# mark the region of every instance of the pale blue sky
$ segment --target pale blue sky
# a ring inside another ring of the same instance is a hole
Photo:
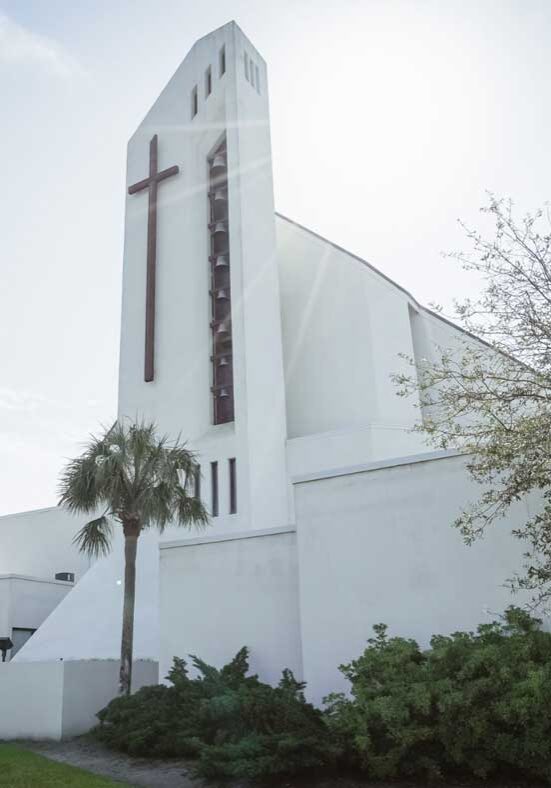
[[[116,402],[126,141],[196,38],[234,18],[263,54],[269,64],[276,209],[368,259],[423,300],[449,303],[453,296],[473,293],[477,284],[439,254],[464,245],[455,219],[474,221],[487,189],[513,198],[522,209],[535,208],[550,198],[551,166],[549,88],[551,73],[551,3],[546,0],[314,0],[177,2],[169,0],[0,0],[0,67],[2,178],[0,222],[2,285],[0,292],[0,513],[50,505],[56,502],[56,479],[65,457],[77,453],[88,432],[114,419]]]

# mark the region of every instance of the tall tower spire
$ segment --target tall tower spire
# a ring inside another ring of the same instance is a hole
[[[289,523],[288,488],[285,457],[286,423],[279,290],[276,252],[267,73],[262,57],[233,21],[197,41],[128,143],[128,184],[132,193],[127,195],[119,392],[119,416],[153,419],[161,431],[182,435],[198,453],[202,471],[201,492],[217,530],[277,527]],[[147,198],[134,187],[150,169],[150,143],[157,138],[156,173],[180,171],[176,177],[167,178],[155,196],[155,288],[151,296],[151,213]],[[144,375],[144,346],[147,360],[154,354],[154,374]]]

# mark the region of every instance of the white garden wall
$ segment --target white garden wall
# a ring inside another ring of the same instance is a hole
[[[63,738],[84,734],[97,724],[96,713],[107,705],[118,694],[119,660],[93,660],[64,662],[64,682],[62,716],[62,734]],[[144,686],[158,684],[158,663],[152,661],[140,660],[133,664],[132,687],[134,692]]]
[[[90,661],[64,662],[0,663],[0,700],[2,712],[0,716],[0,740],[29,739],[58,739],[84,734],[98,722],[95,714],[117,695],[119,663],[115,660],[96,660]],[[158,680],[158,663],[138,660],[133,667],[133,686],[134,692],[142,686],[156,684]]]
[[[63,662],[51,663],[35,663],[30,665],[10,663],[0,663],[0,740],[11,740],[20,738],[37,739],[60,739],[62,728],[63,682],[64,668]]]

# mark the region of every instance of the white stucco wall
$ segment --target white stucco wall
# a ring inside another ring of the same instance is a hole
[[[82,735],[98,724],[96,714],[118,695],[120,689],[118,685],[120,664],[119,660],[94,660],[90,661],[74,661],[64,662],[63,700],[62,709],[62,725],[61,734],[63,738]],[[136,693],[141,687],[158,684],[158,666],[157,662],[140,660],[133,663],[132,678],[132,691]]]
[[[122,621],[124,566],[123,539],[118,531],[109,557],[97,561],[86,575],[55,609],[38,630],[13,659],[18,662],[41,662],[47,660],[119,659]],[[137,563],[134,651],[134,659],[157,660],[159,646],[158,601],[158,533],[151,531],[141,535],[138,548]]]
[[[32,665],[17,664],[14,662],[0,663],[0,695],[2,712],[0,716],[0,740],[10,740],[22,738],[33,739],[60,739],[62,727],[63,685],[64,666],[62,662],[36,663]]]
[[[423,445],[419,435],[401,427],[386,427],[380,428],[376,425],[367,425],[363,427],[337,429],[326,433],[320,433],[289,439],[287,443],[287,457],[289,474],[292,478],[308,474],[349,467],[371,461],[379,461],[403,455],[408,456],[423,451],[429,451],[429,447]]]
[[[403,431],[413,425],[417,416],[412,401],[398,398],[390,376],[404,368],[399,353],[414,355],[408,309],[409,295],[357,258],[284,217],[278,216],[276,224],[281,297],[288,432],[288,439],[367,427],[381,436],[374,440],[384,443],[389,433],[393,442],[397,431],[403,437],[404,453],[411,452],[415,441]],[[363,460],[377,458],[372,455]]]
[[[259,674],[262,680],[278,683],[283,668],[291,668],[299,679],[302,675],[298,603],[298,576],[296,534],[292,531],[274,531],[217,540],[199,540],[194,544],[173,542],[161,546],[161,646],[160,677],[166,676],[174,656],[186,658],[191,653],[218,667],[228,662],[242,646],[249,646],[251,670]]]
[[[54,580],[56,574],[62,572],[73,572],[77,582],[87,571],[90,565],[90,559],[81,554],[73,543],[74,536],[84,521],[57,507],[12,514],[0,517],[0,636],[11,636],[13,628],[37,629],[72,588],[73,584]]]
[[[522,596],[512,596],[504,584],[520,566],[523,546],[510,535],[511,528],[524,521],[531,507],[537,506],[536,498],[515,507],[507,521],[494,526],[483,540],[468,548],[451,524],[463,505],[481,492],[467,477],[464,456],[454,456],[430,461],[389,464],[378,470],[363,470],[295,484],[299,562],[301,622],[304,674],[310,697],[318,703],[326,693],[348,686],[338,671],[338,665],[357,657],[363,650],[375,624],[381,621],[389,625],[391,634],[415,638],[425,647],[432,634],[473,628],[502,612],[508,604],[523,602]]]
[[[58,739],[86,734],[97,722],[96,713],[118,694],[119,661],[85,661],[67,662],[59,661],[20,663],[0,663],[0,699],[1,703],[0,726],[0,740],[33,739]],[[157,683],[158,670],[155,662],[137,661],[133,667],[133,691],[137,691],[140,687]]]
[[[77,582],[90,566],[90,560],[81,554],[72,542],[76,533],[86,520],[77,518],[66,511],[56,507],[7,515],[0,517],[0,574],[18,574],[53,580],[56,573],[63,572],[74,572]]]
[[[0,636],[13,638],[13,628],[36,630],[52,612],[73,587],[72,583],[60,581],[44,580],[18,575],[0,575]],[[8,660],[12,653],[8,652]]]

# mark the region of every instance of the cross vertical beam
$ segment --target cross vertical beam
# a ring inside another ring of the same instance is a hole
[[[146,308],[145,331],[145,349],[144,380],[149,383],[154,377],[155,303],[156,287],[156,260],[157,238],[157,206],[158,184],[156,177],[158,169],[158,140],[156,134],[150,142],[149,180],[148,201],[147,257],[146,278]]]
[[[155,324],[156,284],[157,221],[157,206],[158,186],[161,181],[179,173],[179,166],[173,166],[160,172],[158,170],[158,138],[155,134],[150,142],[149,161],[149,177],[132,185],[128,189],[129,196],[148,188],[148,219],[147,242],[146,286],[144,378],[145,382],[151,382],[154,378]]]

